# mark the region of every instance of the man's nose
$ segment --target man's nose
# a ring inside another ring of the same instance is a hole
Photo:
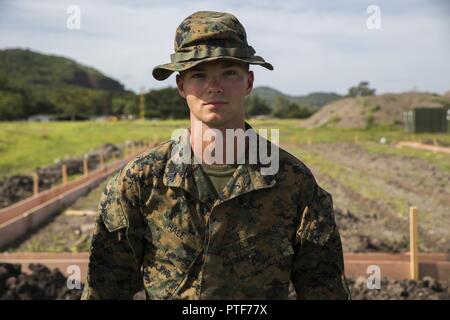
[[[218,80],[216,76],[212,76],[210,79],[210,81],[208,83],[208,92],[213,93],[219,93],[223,91],[222,87],[219,80]]]

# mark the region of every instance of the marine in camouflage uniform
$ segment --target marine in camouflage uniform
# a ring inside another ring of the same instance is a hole
[[[190,147],[190,131],[186,129],[184,134],[160,144],[130,162],[110,180],[102,197],[91,246],[88,273],[82,299],[132,299],[134,294],[144,287],[147,299],[287,299],[289,286],[292,282],[299,299],[349,299],[350,295],[345,278],[341,239],[334,219],[332,197],[318,185],[309,169],[297,158],[279,147],[279,169],[274,175],[261,175],[263,165],[260,160],[253,164],[248,159],[249,150],[247,144],[245,164],[239,164],[221,192],[216,193],[200,163],[179,161],[183,151]],[[155,67],[153,74],[157,80],[166,79],[173,71],[182,71],[200,63],[224,58],[273,68],[248,45],[244,28],[233,15],[215,12],[197,12],[184,20],[177,30],[175,48],[171,63]],[[277,146],[255,134],[257,147],[262,143],[270,150]],[[246,129],[253,130],[249,124],[245,123]]]

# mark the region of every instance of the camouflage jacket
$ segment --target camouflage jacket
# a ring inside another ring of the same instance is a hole
[[[341,240],[335,222],[331,195],[317,184],[311,172],[300,160],[279,148],[279,171],[273,175],[260,175],[260,164],[240,164],[219,198],[208,186],[207,179],[199,164],[180,164],[173,160],[189,136],[176,140],[168,140],[135,158],[110,180],[102,196],[90,250],[88,273],[82,299],[132,299],[134,294],[144,287],[147,299],[287,299],[289,285],[291,281],[299,299],[349,299],[350,295],[345,278]]]

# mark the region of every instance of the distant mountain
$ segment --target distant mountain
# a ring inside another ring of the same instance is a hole
[[[277,95],[282,97],[288,101],[297,103],[301,105],[305,105],[309,106],[313,108],[319,108],[330,102],[337,100],[342,98],[343,96],[335,93],[321,92],[314,92],[304,96],[290,96],[270,87],[263,86],[254,88],[252,94],[257,96],[267,101],[273,109]]]
[[[10,120],[23,119],[35,114],[74,115],[93,116],[98,115],[127,113],[131,111],[136,112],[136,94],[126,91],[121,83],[107,76],[95,69],[78,63],[68,58],[34,52],[30,50],[16,49],[8,49],[0,51],[0,120]]]
[[[124,91],[123,85],[119,82],[106,76],[95,69],[78,63],[73,60],[59,56],[42,54],[28,50],[16,49],[8,49],[6,50],[0,50],[0,77],[13,87],[22,87],[32,85],[71,86],[112,91]]]

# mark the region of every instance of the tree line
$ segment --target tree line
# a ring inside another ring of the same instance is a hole
[[[0,82],[0,120],[23,120],[31,116],[40,114],[66,116],[80,116],[91,117],[107,115],[140,117],[139,95],[125,91],[120,92],[71,86],[59,87],[51,87],[44,85],[25,86],[20,88],[11,88]],[[189,111],[185,100],[178,93],[177,88],[169,87],[149,91],[144,94],[144,114],[145,118],[174,119],[189,118]],[[274,106],[270,106],[267,102],[256,95],[251,95],[245,99],[245,108],[247,117],[262,116],[270,116],[278,118],[305,118],[310,116],[313,112],[311,108],[291,102],[281,96],[277,97]]]

